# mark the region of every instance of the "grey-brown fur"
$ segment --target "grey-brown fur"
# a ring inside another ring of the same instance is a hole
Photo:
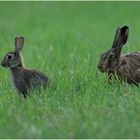
[[[40,91],[42,87],[46,89],[46,88],[48,85],[49,84],[48,77],[46,76],[42,73],[35,70],[25,68],[23,62],[20,52],[22,50],[24,43],[24,38],[22,37],[16,37],[15,40],[15,50],[16,51],[7,53],[1,62],[1,65],[4,67],[9,67],[11,71],[12,76],[14,84],[19,94],[24,95],[22,96],[26,97],[29,91],[32,90],[36,91]]]
[[[108,73],[109,81],[112,80],[113,77],[116,77],[117,74],[118,79],[123,80],[130,84],[133,83],[137,85],[140,83],[140,52],[132,52],[127,54],[121,55],[121,51],[123,46],[124,46],[127,41],[128,37],[129,29],[127,26],[123,26],[122,28],[117,28],[115,36],[112,47],[110,50],[102,54],[101,53],[100,61],[98,65],[98,69],[102,72],[106,72]]]

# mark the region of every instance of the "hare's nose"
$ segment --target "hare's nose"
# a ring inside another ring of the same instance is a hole
[[[4,66],[4,65],[3,61],[0,61],[0,65]]]
[[[96,66],[99,68],[97,69],[102,69],[104,67],[101,65]]]

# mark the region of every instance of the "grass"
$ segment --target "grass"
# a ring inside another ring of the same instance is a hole
[[[19,97],[12,85],[10,79],[10,71],[1,67],[0,72],[0,138],[140,138],[140,108],[140,88],[123,83],[122,85],[118,84],[109,85],[107,82],[107,75],[98,72],[96,65],[98,64],[99,58],[101,53],[109,49],[113,40],[115,30],[118,26],[127,25],[130,27],[130,36],[127,44],[123,51],[124,52],[139,50],[139,46],[140,42],[139,38],[140,34],[139,21],[139,12],[140,2],[0,2],[0,41],[1,47],[0,56],[1,60],[7,52],[14,49],[14,37],[18,35],[23,35],[25,38],[25,44],[22,53],[24,57],[25,66],[40,70],[48,75],[52,82],[53,86],[39,95],[33,95],[26,100]]]

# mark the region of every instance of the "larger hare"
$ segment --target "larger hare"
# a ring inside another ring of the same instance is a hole
[[[123,46],[124,46],[127,41],[129,32],[129,28],[126,26],[121,27],[123,28],[117,28],[115,36],[112,47],[110,50],[102,54],[101,53],[100,61],[98,65],[98,69],[102,72],[107,72],[109,77],[109,81],[113,79],[112,78],[117,76],[118,78],[118,79],[126,81],[129,84],[133,83],[137,85],[140,81],[140,52],[132,52],[127,54],[121,55],[121,51]]]
[[[26,97],[29,91],[32,90],[38,90],[40,91],[42,87],[45,88],[48,86],[48,77],[47,77],[43,74],[42,73],[35,70],[25,68],[24,66],[20,52],[22,50],[24,43],[24,37],[16,37],[15,40],[15,51],[7,53],[1,62],[1,65],[4,67],[9,67],[11,71],[12,76],[14,84],[19,94],[24,96],[25,97]]]

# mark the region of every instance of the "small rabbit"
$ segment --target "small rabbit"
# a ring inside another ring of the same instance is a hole
[[[114,78],[118,78],[121,82],[122,80],[126,81],[129,84],[134,83],[132,84],[138,85],[138,84],[140,81],[140,52],[132,52],[127,54],[121,55],[121,51],[123,46],[124,46],[127,41],[129,32],[129,27],[125,26],[121,27],[123,28],[117,28],[115,36],[112,47],[110,50],[100,55],[100,61],[98,65],[98,69],[102,72],[107,72],[108,74],[108,80],[111,82],[114,76]]]
[[[43,74],[42,73],[35,70],[25,68],[23,62],[22,57],[20,53],[21,49],[22,50],[24,43],[24,37],[16,37],[15,40],[15,51],[7,53],[1,62],[1,64],[3,67],[7,67],[10,68],[14,84],[16,88],[18,93],[26,98],[27,95],[30,90],[40,91],[42,86],[45,90],[49,83],[48,77],[47,77]]]

